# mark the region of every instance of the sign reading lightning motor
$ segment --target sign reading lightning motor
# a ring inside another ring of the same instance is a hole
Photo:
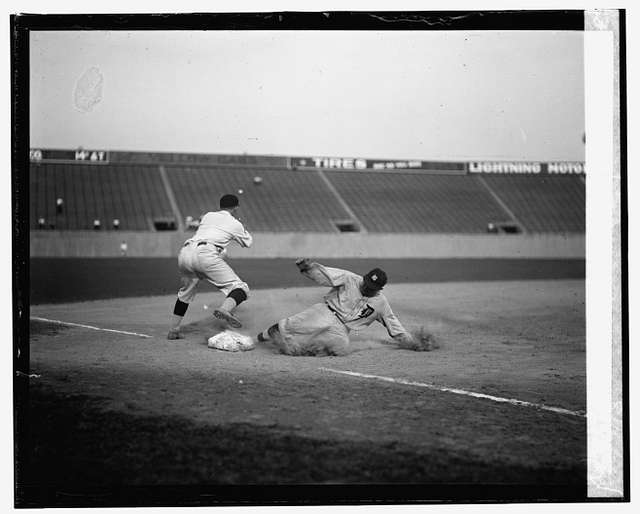
[[[474,161],[468,163],[468,172],[472,174],[502,174],[549,175],[581,175],[585,174],[585,166],[583,162],[520,162],[498,161]]]

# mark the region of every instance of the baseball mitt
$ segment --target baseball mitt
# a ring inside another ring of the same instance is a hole
[[[431,351],[440,347],[440,346],[433,334],[426,331],[423,326],[410,332],[411,338],[403,338],[399,340],[399,347],[402,348],[414,351]]]

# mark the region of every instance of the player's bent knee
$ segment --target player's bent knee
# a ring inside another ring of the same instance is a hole
[[[238,288],[236,288],[231,291],[228,295],[228,297],[232,298],[236,303],[236,305],[238,305],[247,299],[248,296],[244,289]]]

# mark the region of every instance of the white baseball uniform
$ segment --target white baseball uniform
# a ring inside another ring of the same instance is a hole
[[[324,296],[324,302],[316,304],[299,313],[279,321],[278,328],[287,346],[297,348],[320,341],[331,346],[346,346],[349,341],[349,332],[353,329],[359,329],[369,325],[375,321],[381,322],[391,337],[396,337],[407,332],[393,312],[385,296],[380,292],[372,297],[363,296],[360,289],[364,277],[349,271],[329,267],[313,262],[303,274],[318,284],[333,288]]]
[[[242,223],[226,210],[221,210],[214,212],[209,212],[204,215],[196,232],[192,238],[186,240],[179,253],[178,262],[182,282],[182,286],[178,292],[178,299],[183,302],[189,303],[195,298],[197,286],[200,280],[206,280],[214,285],[226,295],[235,289],[242,289],[248,296],[249,292],[249,286],[240,279],[230,266],[225,261],[226,249],[231,241],[236,241],[240,246],[248,248],[252,245],[253,239],[251,235],[244,227]]]

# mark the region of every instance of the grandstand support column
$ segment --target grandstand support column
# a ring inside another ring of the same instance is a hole
[[[174,215],[176,219],[178,229],[181,233],[185,231],[185,223],[172,190],[172,188],[167,176],[167,173],[163,165],[159,165],[158,167],[162,182],[169,201]]]
[[[517,223],[521,228],[523,233],[527,233],[528,231],[525,225],[517,218],[513,212],[492,188],[486,182],[481,176],[475,176],[476,180],[485,187],[492,197],[496,202],[505,212],[509,216],[513,222]]]
[[[337,200],[342,207],[348,214],[353,221],[357,224],[360,230],[360,233],[367,233],[367,230],[337,190],[321,169],[317,170],[319,176],[323,181]]]

